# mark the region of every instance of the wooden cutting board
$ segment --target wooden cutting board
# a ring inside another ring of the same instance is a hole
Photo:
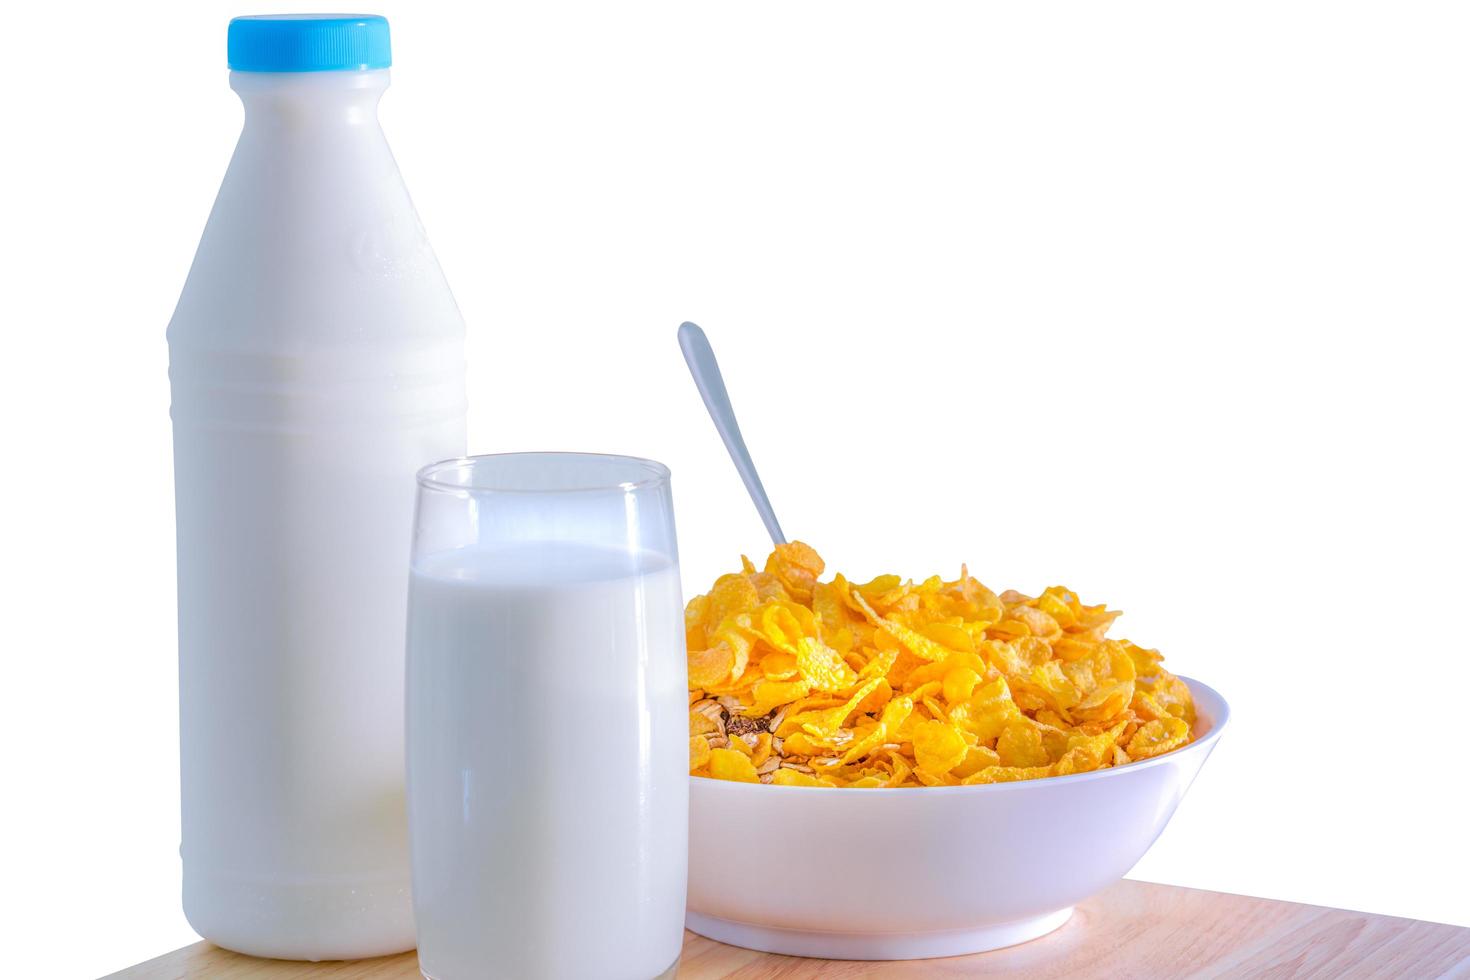
[[[680,980],[766,980],[949,977],[1016,975],[1031,978],[1224,977],[1355,977],[1470,978],[1470,929],[1418,921],[1125,880],[1079,906],[1071,920],[1056,932],[1021,946],[970,956],[906,962],[845,962],[774,956],[731,947],[686,932],[679,975]],[[315,964],[253,959],[200,942],[111,975],[129,980],[335,978],[342,980],[415,980],[420,976],[414,953],[372,960]]]

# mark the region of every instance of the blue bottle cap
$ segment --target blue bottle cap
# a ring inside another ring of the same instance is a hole
[[[252,72],[302,72],[382,69],[391,66],[391,57],[388,22],[383,16],[347,14],[283,14],[237,17],[230,21],[227,38],[228,64],[233,71]]]

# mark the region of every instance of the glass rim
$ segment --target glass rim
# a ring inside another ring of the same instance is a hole
[[[669,484],[671,476],[669,466],[652,459],[630,455],[560,451],[522,451],[458,456],[433,462],[419,469],[416,474],[416,483],[422,489],[436,492],[469,495],[486,494],[526,495],[600,493],[625,493]],[[529,460],[534,458],[546,458],[608,464],[621,463],[645,471],[645,475],[639,479],[571,486],[515,486],[497,485],[496,481],[480,481],[472,478],[477,466],[498,461]],[[447,473],[468,474],[471,478],[464,482],[453,482],[441,478]]]

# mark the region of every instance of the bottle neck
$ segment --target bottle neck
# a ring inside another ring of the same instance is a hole
[[[333,126],[376,125],[378,102],[389,84],[389,69],[278,73],[231,71],[230,86],[239,95],[245,108],[247,128],[259,124],[274,126]]]

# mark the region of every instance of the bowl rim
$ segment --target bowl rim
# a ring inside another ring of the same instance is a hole
[[[1219,707],[1210,715],[1210,727],[1205,733],[1186,746],[1141,761],[1080,773],[998,783],[958,786],[874,788],[876,792],[855,794],[870,798],[906,798],[913,794],[926,796],[1005,792],[1109,778],[1163,764],[1190,753],[1208,753],[1228,725],[1230,718],[1230,705],[1214,688],[1186,675],[1176,675],[1187,684],[1196,702],[1206,700]],[[703,784],[702,788],[724,787],[725,792],[745,792],[796,791],[814,794],[840,794],[853,796],[852,787],[836,787],[778,786],[774,784],[750,783],[689,775],[691,783]]]

